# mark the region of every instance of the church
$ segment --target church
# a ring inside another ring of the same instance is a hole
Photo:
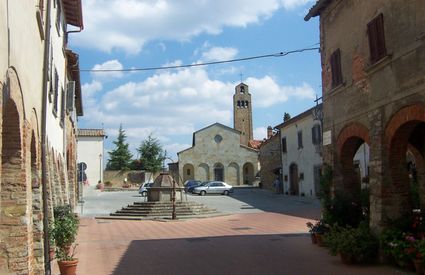
[[[246,84],[241,83],[235,87],[235,93],[233,97],[234,121],[234,128],[229,127],[219,123],[215,123],[201,129],[193,133],[192,147],[186,149],[182,151],[178,152],[178,162],[179,176],[183,183],[187,180],[198,180],[202,181],[215,180],[223,181],[233,186],[242,185],[252,185],[259,170],[258,153],[258,148],[259,142],[253,139],[252,106],[251,95]]]

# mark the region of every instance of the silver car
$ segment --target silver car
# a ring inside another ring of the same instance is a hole
[[[149,182],[142,184],[139,188],[139,194],[143,196],[147,196],[148,191],[148,187],[149,189],[153,184],[153,182]]]
[[[192,193],[201,195],[202,196],[208,194],[221,194],[228,195],[233,192],[233,187],[230,185],[224,182],[220,181],[208,181],[210,182],[205,182],[201,184],[201,185],[194,188]]]

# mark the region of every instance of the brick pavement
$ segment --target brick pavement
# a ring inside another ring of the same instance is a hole
[[[77,254],[80,261],[78,267],[77,274],[103,275],[108,274],[120,275],[143,274],[233,274],[374,274],[403,274],[394,268],[386,266],[348,266],[341,264],[339,258],[330,256],[326,249],[312,245],[305,224],[308,220],[303,218],[276,213],[261,213],[239,214],[202,219],[170,221],[137,221],[115,220],[98,220],[91,218],[82,218],[78,239],[79,244]],[[53,274],[58,274],[55,263]]]

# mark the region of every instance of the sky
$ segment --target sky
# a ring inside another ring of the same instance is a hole
[[[319,46],[319,26],[317,17],[305,22],[303,18],[315,1],[311,0],[144,0],[83,0],[84,31],[70,34],[70,48],[79,53],[84,114],[78,121],[78,128],[104,128],[108,137],[105,141],[105,161],[110,156],[106,153],[114,148],[112,141],[116,140],[120,123],[125,131],[131,152],[137,157],[137,148],[150,134],[159,140],[169,159],[177,160],[177,152],[191,147],[193,132],[217,122],[233,127],[233,97],[235,86],[242,82],[248,85],[252,98],[254,138],[262,140],[266,137],[267,126],[276,126],[283,121],[284,111],[293,117],[314,106],[315,95],[321,96],[321,78],[320,55],[318,50],[292,54],[284,57],[275,57],[216,65],[164,70],[121,72],[94,72],[84,70],[142,68],[210,62],[271,54]]]

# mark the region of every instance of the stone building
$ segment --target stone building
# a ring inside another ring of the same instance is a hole
[[[220,180],[232,185],[253,184],[258,170],[258,141],[253,140],[252,115],[252,106],[251,97],[246,84],[241,83],[235,87],[235,93],[233,97],[234,119],[234,129],[218,123],[213,124],[193,133],[192,147],[178,153],[178,163],[179,177],[184,183],[186,180],[193,179],[204,181],[211,180]]]
[[[278,178],[282,183],[281,166],[281,155],[280,134],[277,132],[273,132],[273,129],[270,125],[267,129],[267,139],[262,142],[259,149],[259,161],[261,169],[260,174],[261,183],[261,187],[264,188],[275,191],[274,181]]]
[[[283,192],[286,194],[300,196],[317,196],[320,189],[319,185],[322,163],[321,150],[322,146],[321,133],[321,125],[319,120],[315,120],[313,116],[313,109],[322,107],[319,105],[304,112],[274,127],[279,131],[281,154],[281,166],[283,178]]]
[[[333,182],[334,190],[354,194],[359,192],[360,184],[353,165],[353,157],[363,143],[367,143],[370,149],[369,162],[370,222],[371,226],[378,229],[383,228],[389,218],[393,219],[411,212],[414,193],[410,192],[410,184],[419,184],[420,208],[424,209],[425,164],[424,160],[425,148],[425,41],[425,6],[423,0],[372,0],[368,1],[340,0],[319,0],[310,10],[305,19],[320,15],[320,30],[324,123],[323,132],[324,162],[332,167],[334,172]]]
[[[95,186],[99,181],[103,183],[104,182],[103,175],[103,167],[104,145],[104,138],[106,137],[105,133],[103,129],[83,129],[79,128],[77,134],[77,146],[78,158],[77,156],[78,163],[84,163],[85,168],[85,172],[87,179],[87,183],[90,185]]]
[[[0,274],[43,274],[50,269],[48,253],[48,223],[52,216],[53,206],[68,203],[75,206],[76,170],[76,146],[75,139],[76,117],[82,114],[81,92],[79,79],[78,56],[66,47],[68,25],[76,26],[80,31],[83,26],[81,8],[81,2],[77,0],[42,0],[29,2],[5,0],[0,2],[0,56],[1,124],[1,133],[0,146],[2,163],[0,167]]]

